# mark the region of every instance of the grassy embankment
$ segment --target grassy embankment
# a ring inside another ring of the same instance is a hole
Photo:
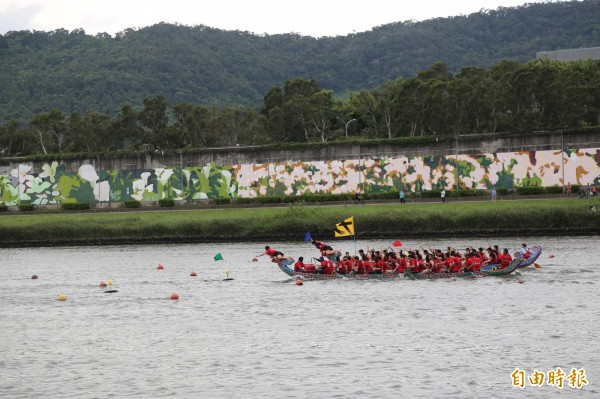
[[[314,206],[294,205],[283,208],[236,208],[216,210],[156,211],[138,212],[34,214],[5,214],[0,217],[0,245],[5,247],[39,245],[144,243],[151,242],[192,242],[237,241],[300,239],[307,230],[317,237],[325,239],[332,237],[335,224],[350,216],[355,217],[357,235],[362,238],[451,236],[462,235],[503,235],[524,234],[547,235],[566,234],[596,234],[600,232],[600,213],[590,214],[588,206],[593,203],[600,210],[600,200],[561,199],[557,200],[533,200],[486,202],[461,202],[412,204],[406,205],[393,204],[354,206]]]

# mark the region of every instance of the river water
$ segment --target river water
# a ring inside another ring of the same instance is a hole
[[[103,398],[107,397],[252,398],[544,398],[552,397],[581,398],[600,397],[600,350],[599,269],[600,250],[597,237],[521,237],[491,241],[514,249],[522,242],[542,245],[541,269],[523,269],[520,276],[426,281],[307,281],[301,287],[262,256],[257,263],[250,262],[266,243],[4,249],[0,269],[0,398]],[[559,368],[565,373],[564,386],[519,384],[518,371],[527,379],[537,370],[548,375]],[[292,256],[309,258],[316,254],[311,245],[301,242],[275,242],[274,247]],[[479,239],[461,239],[404,242],[405,246],[423,245],[464,247],[486,245]],[[358,248],[389,246],[392,240],[358,242]],[[111,278],[117,293],[107,294],[98,284]],[[353,241],[336,241],[334,247],[354,253]],[[570,386],[566,377],[572,369],[584,376]],[[63,302],[55,300],[62,292],[69,298]],[[174,291],[181,297],[177,301],[168,299]],[[223,261],[212,260],[217,253],[223,254]],[[226,268],[232,280],[224,281]]]

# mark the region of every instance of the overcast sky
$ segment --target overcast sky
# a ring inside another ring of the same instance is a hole
[[[49,31],[61,28],[69,30],[82,28],[89,34],[104,32],[111,34],[130,28],[144,27],[160,22],[175,22],[185,25],[203,25],[228,30],[248,31],[258,34],[297,33],[316,37],[344,35],[354,32],[363,32],[380,25],[409,20],[419,21],[432,18],[465,15],[484,9],[492,10],[501,7],[513,7],[527,3],[550,2],[549,0],[419,0],[413,1],[391,0],[0,0],[0,34],[18,30],[32,30]]]

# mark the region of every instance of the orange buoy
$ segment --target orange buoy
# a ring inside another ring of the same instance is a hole
[[[103,281],[102,280],[99,284],[100,287],[106,287],[107,285],[107,283]]]
[[[170,297],[171,300],[177,300],[179,299],[179,295],[177,293],[173,292]]]
[[[295,283],[297,285],[303,285],[303,280],[299,278],[298,277]]]
[[[35,275],[32,275],[31,279],[38,279],[38,276],[34,274]]]
[[[165,267],[161,264],[160,263],[157,267],[157,270],[163,270],[164,268]]]
[[[59,294],[57,298],[58,301],[65,301],[67,300],[67,296],[64,294]]]
[[[190,276],[195,277],[197,276],[196,272],[192,272],[191,271]]]

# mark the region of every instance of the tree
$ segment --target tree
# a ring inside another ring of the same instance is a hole
[[[139,112],[135,111],[132,105],[127,103],[122,106],[120,117],[113,122],[113,126],[111,130],[111,135],[108,141],[109,149],[134,149],[138,150],[142,148],[142,144],[148,143],[145,132],[139,121]]]
[[[40,146],[44,154],[48,154],[48,151],[62,153],[66,140],[67,127],[64,116],[61,111],[57,109],[54,109],[48,113],[41,113],[34,116],[29,123],[30,127],[39,141]]]
[[[107,151],[122,147],[122,143],[119,142],[117,147],[111,146],[111,130],[113,122],[108,115],[91,111],[82,116],[76,113],[72,114],[69,120],[69,127],[70,135],[73,140],[71,144],[74,151],[85,151],[90,152]]]
[[[168,120],[167,111],[169,104],[163,95],[158,95],[152,98],[144,98],[143,103],[144,107],[140,114],[139,119],[146,131],[146,136],[149,137],[151,143],[160,148],[166,148],[168,145],[167,130]]]
[[[263,106],[260,113],[266,117],[266,132],[269,137],[276,141],[285,139],[285,132],[283,106],[283,91],[280,87],[276,86],[270,89],[263,99]]]
[[[28,147],[29,140],[26,140],[25,132],[20,127],[18,121],[14,120],[0,126],[0,156],[5,157],[9,157],[20,154],[27,153],[30,149]]]
[[[274,118],[280,118],[284,124],[284,139],[290,141],[311,141],[312,136],[316,136],[322,141],[328,140],[331,136],[330,129],[335,119],[332,114],[333,102],[332,92],[321,90],[318,84],[315,80],[307,80],[300,78],[296,78],[291,80],[286,81],[284,85],[281,113],[275,113],[268,115]]]
[[[175,120],[174,124],[170,126],[168,132],[169,144],[170,148],[201,147],[205,144],[202,137],[203,123],[203,119],[206,113],[204,107],[196,107],[187,103],[178,103],[173,109],[173,116]]]
[[[378,136],[377,102],[373,92],[366,90],[364,90],[358,93],[351,93],[348,101],[359,119],[364,134],[368,136]]]

